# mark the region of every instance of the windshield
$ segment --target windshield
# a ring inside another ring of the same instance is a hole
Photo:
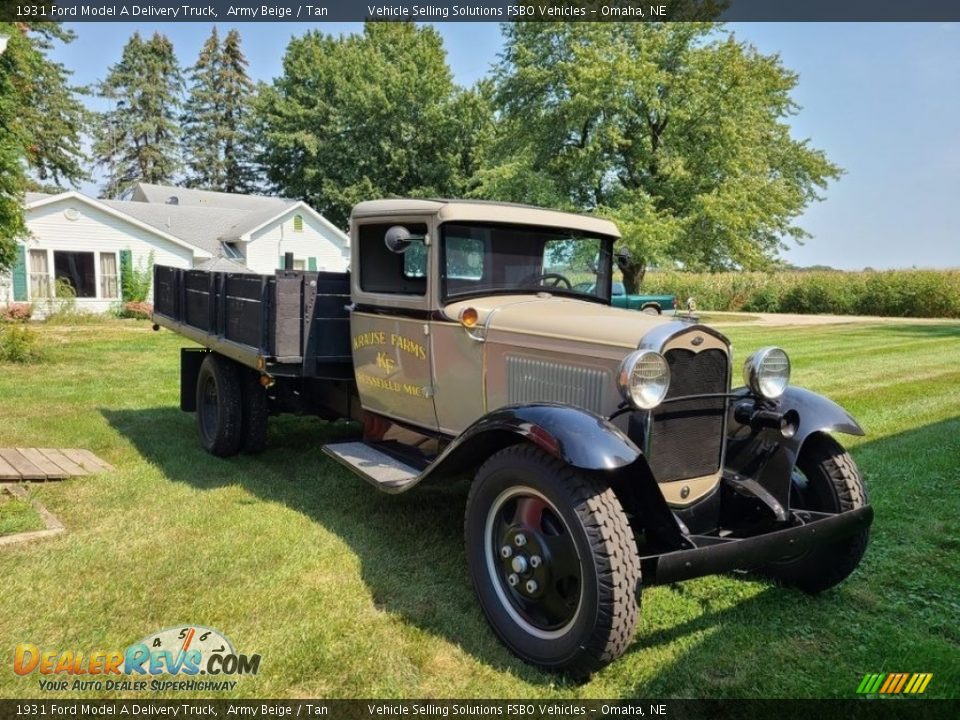
[[[536,227],[481,224],[443,224],[442,229],[442,291],[445,299],[482,294],[544,291],[609,301],[612,238],[586,234],[580,231]]]

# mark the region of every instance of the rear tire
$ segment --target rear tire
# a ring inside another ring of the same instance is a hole
[[[242,396],[241,383],[237,365],[229,359],[215,353],[209,353],[201,365],[198,376],[196,408],[198,431],[201,444],[207,452],[219,457],[227,457],[238,454],[242,438]]]
[[[479,469],[467,500],[465,532],[468,565],[474,589],[491,627],[512,652],[525,661],[551,671],[563,671],[578,677],[585,677],[622,655],[632,640],[639,611],[640,563],[631,527],[613,490],[592,476],[574,469],[529,444],[511,446],[495,454]]]
[[[255,454],[262,452],[266,446],[269,411],[268,400],[266,389],[261,385],[259,373],[244,368],[241,379],[242,405],[242,432],[241,449],[244,453]]]
[[[653,305],[649,305],[644,307],[641,312],[645,314],[657,316],[661,315],[661,309],[657,306]]]
[[[793,478],[790,499],[790,508],[832,513],[848,511],[865,506],[868,502],[867,492],[857,467],[851,456],[829,435],[817,435],[807,440],[802,449]],[[799,557],[765,565],[758,571],[784,586],[796,588],[811,594],[819,593],[842,582],[857,568],[865,552],[869,538],[869,530],[865,529],[845,539],[812,550]]]

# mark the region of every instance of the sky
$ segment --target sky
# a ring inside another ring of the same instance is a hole
[[[790,120],[794,137],[807,140],[845,170],[843,178],[827,187],[823,201],[810,206],[798,223],[813,236],[801,246],[793,245],[783,258],[797,265],[828,265],[842,269],[922,267],[960,267],[960,223],[956,214],[960,200],[960,23],[736,23],[727,28],[766,54],[779,53],[784,65],[800,75],[793,97],[803,109]],[[191,65],[212,26],[202,23],[68,23],[78,38],[70,45],[57,47],[52,55],[73,71],[76,84],[91,84],[104,77],[109,66],[118,61],[125,41],[137,29],[144,35],[160,30],[172,40],[182,66]],[[283,51],[291,38],[313,28],[335,34],[361,31],[361,23],[217,23],[222,33],[234,26],[240,31],[252,78],[268,82],[281,73]],[[455,80],[469,86],[488,72],[503,47],[500,26],[494,23],[435,23],[442,36]],[[81,188],[96,195],[96,183]]]

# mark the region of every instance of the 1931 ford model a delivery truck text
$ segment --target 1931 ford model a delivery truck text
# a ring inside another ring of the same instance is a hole
[[[831,433],[863,434],[855,420],[830,400],[789,384],[790,359],[775,346],[756,350],[743,365],[745,386],[731,389],[731,346],[723,335],[705,325],[610,307],[616,225],[602,219],[515,205],[443,200],[380,200],[357,204],[351,218],[351,274],[280,270],[273,276],[155,268],[155,321],[205,346],[181,351],[181,408],[196,413],[201,444],[219,457],[263,449],[268,415],[297,411],[362,422],[362,439],[327,445],[324,451],[384,492],[397,493],[463,473],[473,477],[465,513],[466,555],[474,589],[493,630],[516,655],[538,666],[583,675],[622,655],[635,633],[641,587],[738,569],[752,569],[780,582],[815,594],[840,582],[857,567],[865,550],[873,512],[855,464]]]

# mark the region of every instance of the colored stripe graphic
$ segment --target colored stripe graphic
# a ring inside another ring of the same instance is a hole
[[[932,673],[867,673],[862,679],[856,690],[856,694],[922,694],[926,689],[932,678]]]
[[[886,694],[891,686],[893,680],[897,675],[893,673],[887,674],[882,686],[879,690],[880,694]]]

